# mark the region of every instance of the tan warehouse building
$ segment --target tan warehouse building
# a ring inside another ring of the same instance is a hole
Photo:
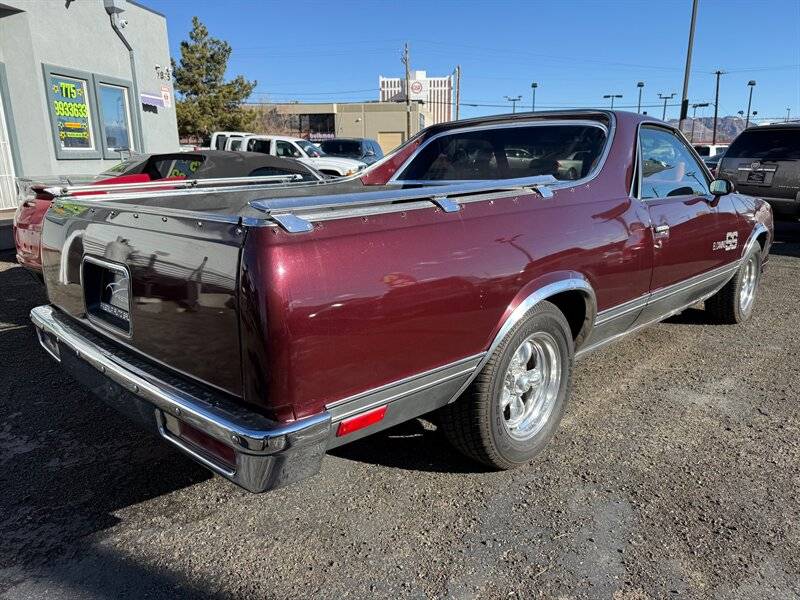
[[[256,109],[274,117],[264,119],[262,127],[265,133],[293,135],[316,141],[338,137],[350,137],[369,138],[377,141],[386,153],[407,140],[407,108],[405,103],[389,102],[364,102],[362,103],[292,103],[251,105]],[[431,114],[426,105],[418,102],[412,102],[410,106],[411,116],[411,136],[431,123]]]

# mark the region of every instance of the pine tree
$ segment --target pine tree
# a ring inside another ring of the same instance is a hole
[[[246,80],[241,74],[226,83],[224,79],[232,48],[226,41],[211,37],[205,25],[196,16],[192,20],[193,27],[188,41],[182,41],[180,46],[181,54],[180,65],[172,60],[175,88],[179,96],[176,100],[176,109],[179,132],[182,138],[202,138],[217,130],[249,130],[255,121],[256,113],[241,106],[250,95],[258,82]]]

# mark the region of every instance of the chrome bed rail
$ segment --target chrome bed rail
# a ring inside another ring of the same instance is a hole
[[[551,174],[517,179],[438,184],[431,181],[429,185],[407,189],[396,189],[350,194],[321,195],[255,200],[248,203],[252,208],[264,214],[266,218],[273,220],[290,233],[306,232],[313,230],[313,224],[308,220],[301,218],[303,214],[340,209],[359,209],[403,203],[410,203],[418,201],[427,201],[432,203],[444,212],[457,212],[462,207],[457,200],[474,195],[518,191],[522,192],[535,191],[544,198],[553,198],[552,185],[559,182]]]
[[[197,179],[173,179],[141,182],[87,185],[56,186],[45,188],[44,191],[55,197],[67,196],[79,192],[106,192],[112,194],[116,192],[133,192],[141,190],[145,191],[156,189],[160,195],[183,191],[188,188],[209,188],[261,184],[291,183],[301,181],[303,175],[297,174],[280,175]]]

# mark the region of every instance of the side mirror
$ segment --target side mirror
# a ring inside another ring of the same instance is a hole
[[[729,180],[725,179],[716,179],[711,182],[710,187],[710,193],[717,197],[726,195],[731,193],[734,191],[733,184]]]

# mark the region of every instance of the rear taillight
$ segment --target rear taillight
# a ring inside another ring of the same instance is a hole
[[[236,457],[234,449],[188,424],[184,422],[179,421],[179,432],[178,436],[182,439],[191,443],[214,457],[232,469],[235,469],[236,463]]]
[[[231,471],[236,471],[236,454],[233,448],[193,426],[166,413],[162,413],[163,417],[164,434],[177,440],[197,451],[211,461]]]

